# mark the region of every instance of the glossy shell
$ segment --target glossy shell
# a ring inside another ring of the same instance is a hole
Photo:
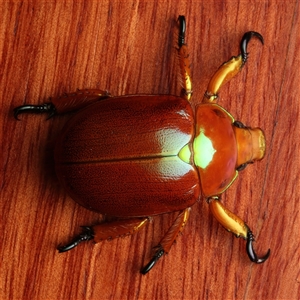
[[[216,104],[200,104],[196,110],[196,131],[194,143],[194,151],[195,161],[198,167],[201,180],[201,184],[202,194],[206,197],[218,195],[224,192],[236,178],[238,174],[236,170],[237,156],[238,152],[237,143],[233,126],[234,118],[223,108]]]
[[[194,120],[193,111],[188,101],[176,96],[154,96],[127,96],[110,98],[96,103],[77,113],[67,124],[58,140],[55,151],[56,170],[59,179],[72,198],[84,206],[101,213],[116,216],[145,216],[181,210],[193,205],[200,196],[200,184],[198,172],[193,163],[189,164],[183,161],[177,156],[179,151],[187,144],[193,142],[194,132]]]

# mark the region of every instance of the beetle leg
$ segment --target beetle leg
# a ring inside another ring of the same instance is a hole
[[[246,251],[251,261],[257,263],[262,263],[267,260],[270,254],[270,248],[268,251],[263,257],[259,258],[254,251],[253,246],[254,237],[251,231],[244,221],[234,214],[225,208],[223,204],[219,200],[218,198],[209,198],[208,200],[210,208],[214,216],[224,228],[236,235],[236,237],[241,237],[247,240],[246,247]]]
[[[178,50],[180,66],[182,81],[183,79],[183,86],[181,94],[182,97],[189,101],[191,100],[192,94],[192,87],[191,74],[189,57],[188,50],[186,43],[185,44],[186,24],[185,17],[183,16],[179,16],[178,19],[179,27],[178,46],[179,46]]]
[[[185,226],[189,216],[190,212],[190,208],[186,208],[188,209],[183,210],[177,217],[174,222],[160,242],[155,248],[156,249],[157,249],[155,253],[150,261],[141,271],[142,274],[147,274],[145,273],[149,272],[159,259],[165,253],[167,254],[178,235],[178,234],[182,232],[184,227]]]
[[[82,225],[83,230],[81,234],[76,237],[68,244],[64,246],[59,245],[57,248],[59,251],[59,253],[65,252],[70,250],[74,248],[79,245],[79,243],[93,239],[94,235],[94,232],[92,228],[91,227],[83,226]]]
[[[110,240],[114,238],[130,235],[136,232],[142,228],[149,220],[149,218],[135,218],[131,219],[127,219],[104,223],[97,225],[89,227],[83,227],[83,232],[78,236],[73,239],[70,243],[65,246],[58,246],[59,252],[65,252],[72,249],[77,246],[79,243],[93,239],[95,243],[97,243],[103,240]]]
[[[112,222],[103,223],[92,227],[94,231],[94,239],[95,243],[97,243],[103,240],[110,240],[115,238],[127,236],[131,235],[135,233],[145,226],[149,221],[149,220],[148,216],[144,218],[134,218],[114,221]]]
[[[215,102],[218,97],[218,93],[220,89],[223,85],[234,77],[242,68],[246,62],[248,57],[247,48],[248,43],[252,37],[256,37],[260,40],[262,44],[264,43],[263,38],[258,32],[251,31],[245,33],[241,41],[240,46],[241,54],[237,56],[233,56],[230,60],[222,64],[213,76],[210,81],[208,85],[207,91],[205,93],[203,100],[204,103],[208,103]]]
[[[14,115],[15,119],[20,120],[17,116],[21,113],[44,113],[49,113],[49,115],[47,119],[51,118],[55,113],[56,111],[54,105],[51,103],[44,103],[46,104],[38,105],[26,105],[20,106],[14,109]]]
[[[78,90],[74,93],[65,94],[61,96],[49,99],[52,102],[39,105],[26,105],[20,106],[14,109],[14,116],[18,121],[18,115],[23,112],[36,113],[49,113],[48,119],[52,117],[56,114],[60,114],[73,111],[78,110],[100,100],[105,99],[111,96],[108,92],[96,89],[86,89],[82,90]]]

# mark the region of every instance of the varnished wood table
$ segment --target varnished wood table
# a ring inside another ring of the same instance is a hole
[[[0,35],[1,161],[1,188],[0,299],[217,299],[299,299],[299,69],[299,1],[141,1],[34,1],[0,1]],[[151,249],[169,227],[176,214],[154,217],[151,224],[134,236],[97,244],[87,243],[67,253],[58,254],[56,246],[80,231],[79,226],[92,224],[102,220],[103,216],[80,207],[66,195],[56,179],[51,152],[57,135],[70,116],[59,116],[46,121],[43,115],[22,115],[19,122],[13,118],[13,108],[26,103],[38,104],[47,101],[48,97],[74,91],[78,88],[91,88],[108,89],[113,95],[134,94],[180,94],[179,71],[176,50],[177,31],[176,19],[179,14],[185,14],[187,21],[187,40],[192,64],[194,88],[193,104],[200,102],[209,80],[220,64],[239,52],[239,42],[244,32],[254,30],[261,33],[266,41],[264,47],[255,39],[249,43],[249,60],[243,71],[221,90],[219,102],[234,116],[246,124],[263,127],[267,140],[267,152],[263,161],[247,168],[223,197],[226,206],[246,220],[256,236],[255,250],[261,254],[271,247],[271,258],[262,265],[251,264],[245,252],[245,242],[226,232],[211,215],[204,200],[193,206],[189,222],[168,255],[164,257],[150,273],[143,277],[139,272],[140,268],[151,257]]]

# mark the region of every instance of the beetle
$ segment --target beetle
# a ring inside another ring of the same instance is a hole
[[[55,115],[77,110],[79,111],[68,121],[58,139],[54,152],[56,172],[60,182],[73,199],[87,208],[103,214],[121,217],[116,221],[103,223],[93,226],[87,227],[67,245],[58,247],[59,252],[64,252],[74,248],[83,241],[94,240],[95,242],[135,233],[148,224],[150,216],[178,211],[178,216],[158,245],[154,254],[147,265],[140,272],[145,275],[164,254],[168,253],[177,236],[183,229],[187,222],[191,208],[201,196],[206,200],[213,215],[225,229],[246,240],[246,252],[252,262],[261,263],[267,260],[270,254],[270,248],[263,257],[258,257],[253,248],[254,235],[244,221],[226,208],[221,202],[221,194],[228,188],[247,165],[263,158],[265,151],[265,137],[261,128],[251,128],[234,119],[230,113],[216,103],[220,88],[240,71],[247,61],[247,45],[252,37],[256,37],[263,45],[263,37],[258,32],[250,31],[245,33],[240,44],[240,54],[223,63],[210,80],[202,102],[196,108],[194,112],[190,103],[192,96],[192,83],[188,49],[185,41],[186,31],[185,16],[178,16],[178,51],[183,87],[181,96],[165,95],[129,95],[113,97],[106,91],[98,90],[81,90],[52,99],[51,102],[40,105],[23,105],[15,108],[14,115],[17,120],[19,114],[24,112],[49,113],[49,118]]]

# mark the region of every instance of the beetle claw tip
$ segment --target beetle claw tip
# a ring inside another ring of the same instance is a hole
[[[246,246],[246,249],[248,256],[252,262],[254,262],[258,264],[265,262],[269,257],[270,255],[270,248],[264,256],[260,257],[257,256],[253,248],[254,235],[253,234],[250,229],[249,231],[248,229],[248,234]]]

